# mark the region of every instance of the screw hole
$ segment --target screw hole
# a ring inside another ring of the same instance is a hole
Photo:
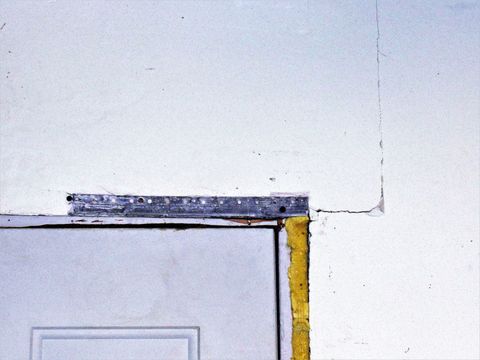
[[[68,201],[69,202],[73,201],[73,196],[69,195],[66,197],[67,202]]]
[[[139,202],[137,203],[144,203],[144,199],[141,197],[140,198],[139,197],[137,201]]]
[[[279,209],[280,213],[285,213],[286,211],[286,207],[285,206],[281,206]]]

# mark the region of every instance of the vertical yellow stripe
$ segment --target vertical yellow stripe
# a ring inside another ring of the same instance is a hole
[[[292,336],[292,360],[310,360],[310,344],[309,333],[310,329],[309,320],[309,295],[308,272],[308,254],[309,250],[308,231],[309,217],[293,217],[286,220],[287,241],[291,251],[290,266],[288,272],[292,310],[293,327]]]

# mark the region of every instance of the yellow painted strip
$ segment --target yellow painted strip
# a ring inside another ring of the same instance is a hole
[[[293,217],[286,220],[287,241],[291,251],[290,266],[288,272],[292,310],[293,327],[292,336],[292,360],[310,360],[310,344],[309,333],[310,329],[309,320],[309,295],[308,272],[308,254],[309,250],[308,235],[308,231],[309,217]]]

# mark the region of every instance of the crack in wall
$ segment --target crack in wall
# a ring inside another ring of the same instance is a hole
[[[376,31],[376,55],[377,87],[378,120],[379,146],[381,155],[380,164],[380,199],[377,205],[370,209],[362,210],[350,210],[346,209],[340,210],[312,209],[314,211],[318,213],[336,213],[359,214],[367,214],[371,216],[381,216],[385,213],[384,194],[384,153],[383,130],[383,120],[381,96],[381,80],[380,55],[386,56],[380,51],[380,41],[381,37],[379,19],[379,13],[378,0],[375,0],[375,9]]]
[[[380,46],[380,34],[379,15],[378,0],[376,0],[375,3],[376,27],[377,31],[376,44],[376,50],[377,72],[377,90],[378,112],[378,128],[380,140],[379,145],[381,153],[380,168],[380,183],[381,187],[380,192],[380,202],[384,203],[383,202],[384,196],[384,156],[383,133],[383,116],[382,112],[381,91],[381,85],[380,62],[380,53],[381,55]]]
[[[381,216],[383,215],[385,210],[384,207],[384,200],[383,196],[382,196],[378,204],[370,209],[366,210],[351,210],[345,209],[335,210],[315,209],[311,209],[317,213],[330,213],[334,214],[336,213],[357,214],[366,214],[370,216],[376,217]]]

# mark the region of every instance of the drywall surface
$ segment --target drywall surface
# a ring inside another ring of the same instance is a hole
[[[375,7],[368,3],[277,2],[226,2],[84,1],[17,1],[1,0],[1,67],[1,146],[0,211],[4,213],[64,213],[66,192],[183,195],[268,195],[272,192],[310,192],[314,206],[325,208],[371,208],[378,203],[380,196],[380,164],[377,99]]]
[[[384,169],[386,213],[380,217],[348,213],[373,208],[380,198],[380,166],[376,2],[247,2],[213,3],[99,2],[22,2],[2,0],[0,30],[0,212],[66,214],[66,192],[97,192],[101,193],[266,195],[272,192],[309,192],[314,208],[346,211],[342,213],[319,213],[311,231],[311,323],[312,359],[479,359],[479,352],[479,83],[479,7],[476,2],[432,1],[379,1],[379,59],[385,157]]]
[[[382,58],[382,101],[384,120],[386,214],[376,218],[361,214],[320,214],[312,228],[311,257],[311,296],[312,352],[315,359],[480,359],[479,246],[479,134],[479,69],[479,6],[472,3],[436,2],[380,2]]]

